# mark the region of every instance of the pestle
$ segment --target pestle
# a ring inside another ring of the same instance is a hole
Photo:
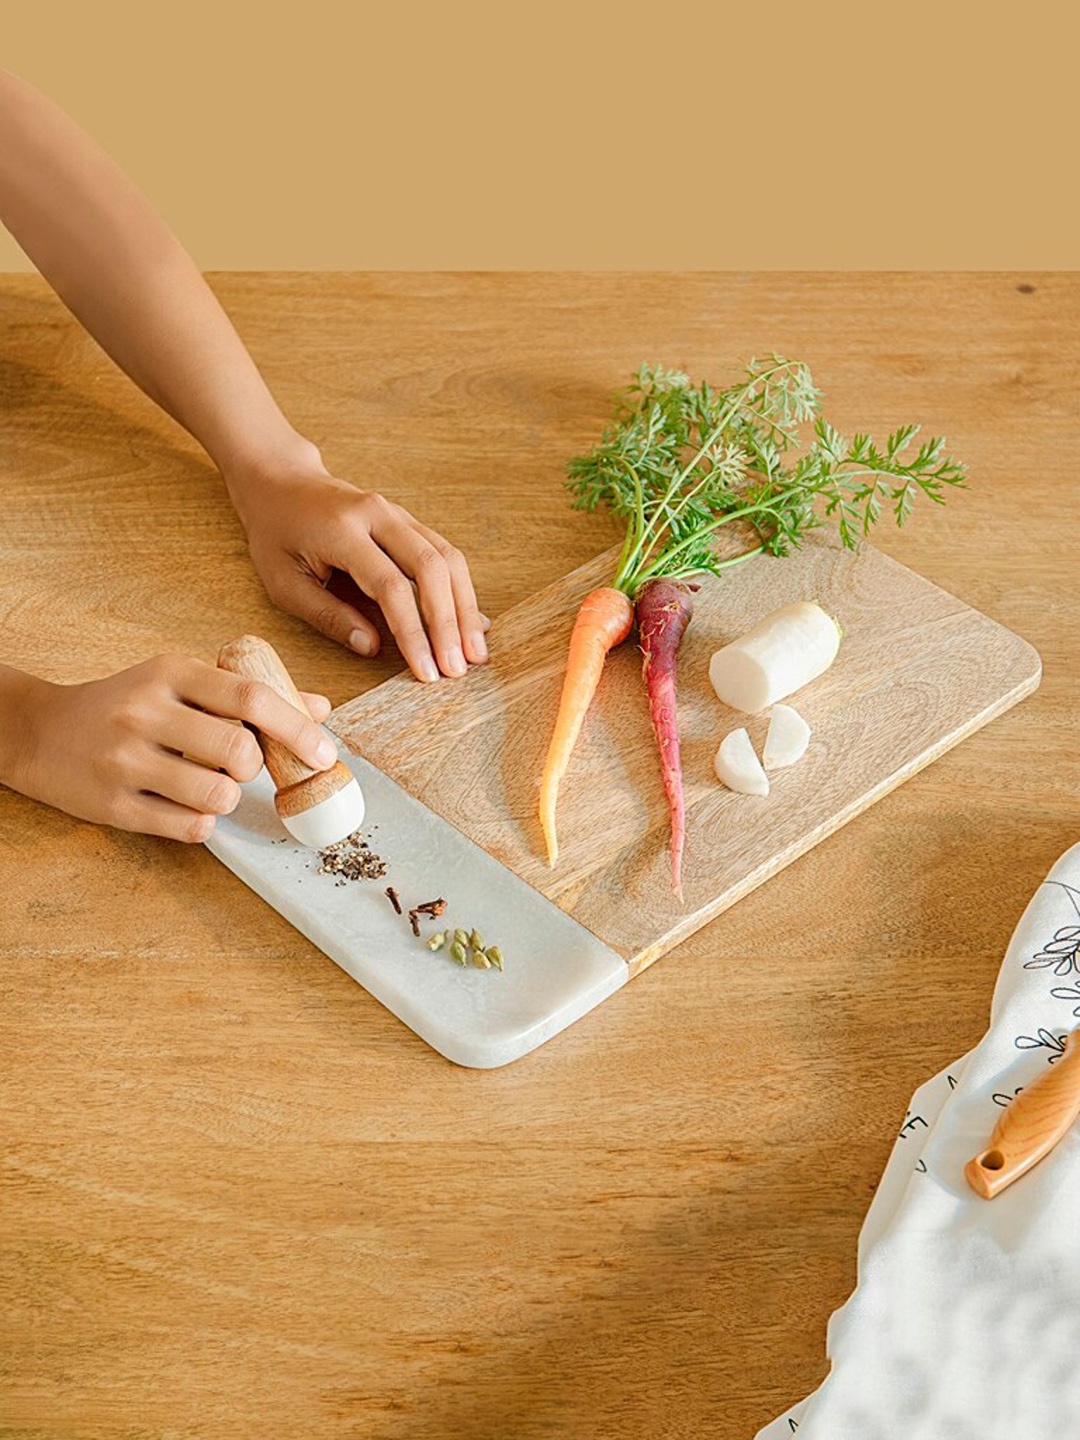
[[[325,772],[311,769],[280,743],[255,731],[267,768],[276,788],[275,807],[285,829],[302,845],[319,850],[344,840],[362,824],[365,810],[363,794],[354,776],[340,760]],[[237,675],[262,682],[307,716],[308,712],[286,668],[273,647],[259,637],[246,635],[225,644],[218,655],[218,666]]]

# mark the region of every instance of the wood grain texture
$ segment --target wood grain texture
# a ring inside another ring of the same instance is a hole
[[[995,1126],[987,1146],[965,1166],[965,1175],[972,1188],[985,1199],[992,1199],[1025,1174],[1051,1151],[1073,1125],[1080,1112],[1080,1030],[1074,1030],[1067,1037],[1060,1061],[1055,1067],[1046,1071],[1016,1094]]]
[[[294,682],[273,647],[259,637],[245,635],[226,642],[217,655],[217,666],[234,674],[266,684],[296,709],[307,716],[307,710]],[[303,785],[319,773],[305,764],[289,748],[258,731],[258,739],[265,763],[277,791],[281,792],[295,786]]]
[[[536,813],[539,777],[558,705],[570,631],[580,599],[613,575],[617,547],[496,619],[489,637],[490,662],[460,681],[421,686],[406,673],[340,708],[329,722],[341,738],[622,955],[634,975],[1038,685],[1041,663],[1031,645],[868,545],[849,553],[832,531],[822,530],[790,557],[760,559],[701,585],[679,659],[679,704],[688,833],[680,904],[669,881],[668,818],[636,644],[613,650],[559,795],[560,860],[554,871],[547,866]],[[711,762],[722,735],[744,724],[760,752],[768,715],[749,716],[720,704],[708,680],[709,656],[777,608],[803,600],[814,600],[838,619],[846,635],[833,668],[798,694],[797,703],[813,731],[812,748],[797,767],[773,774],[768,797],[736,795],[717,783]]]
[[[1072,275],[219,275],[213,283],[293,420],[318,442],[336,473],[387,491],[469,552],[484,609],[495,617],[615,543],[612,525],[567,510],[559,467],[594,435],[612,389],[646,356],[719,378],[740,358],[774,346],[811,362],[838,425],[879,430],[918,417],[970,463],[971,487],[941,512],[880,536],[881,549],[1032,642],[1045,661],[1040,690],[830,837],[525,1063],[480,1075],[443,1062],[204,852],[93,827],[0,792],[0,1126],[0,1427],[21,1440],[205,1440],[271,1434],[375,1440],[742,1439],[823,1378],[825,1320],[854,1284],[856,1234],[913,1089],[981,1037],[1004,944],[1033,889],[1080,830],[1075,493],[1080,386],[1080,279]],[[178,648],[212,662],[222,641],[251,630],[271,641],[302,686],[344,703],[401,668],[395,652],[361,662],[275,610],[264,598],[220,483],[193,445],[117,374],[39,281],[0,281],[0,643],[5,661],[72,682]]]

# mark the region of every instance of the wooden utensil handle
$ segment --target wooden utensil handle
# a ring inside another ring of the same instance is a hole
[[[237,675],[264,683],[309,719],[310,715],[290,675],[277,653],[269,643],[257,636],[245,635],[226,643],[219,652],[218,666]],[[286,746],[256,730],[256,735],[263,753],[267,768],[279,792],[321,773],[305,765]]]
[[[1031,1168],[1053,1148],[1072,1125],[1080,1111],[1080,1030],[1075,1030],[1068,1036],[1062,1058],[1023,1090],[1012,1100],[995,1127],[988,1147],[967,1163],[965,1174],[971,1187],[985,1198],[992,1198]]]

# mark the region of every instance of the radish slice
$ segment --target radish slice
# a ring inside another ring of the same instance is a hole
[[[719,779],[730,789],[739,793],[765,795],[769,793],[769,781],[753,748],[746,729],[740,728],[728,734],[721,743],[714,760],[714,768]]]
[[[779,703],[773,708],[763,753],[763,763],[766,770],[782,768],[795,763],[805,754],[811,735],[810,727],[803,717],[792,707]]]
[[[823,609],[811,602],[799,602],[773,612],[738,639],[713,654],[708,672],[719,700],[733,708],[747,713],[757,713],[790,695],[826,671],[835,659],[841,639],[838,625]]]

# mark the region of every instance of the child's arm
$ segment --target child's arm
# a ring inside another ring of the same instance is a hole
[[[0,665],[0,783],[82,818],[122,828],[192,842],[206,841],[218,815],[230,813],[240,800],[239,782],[254,779],[263,764],[256,738],[235,720],[247,721],[285,744],[312,768],[326,769],[338,758],[335,744],[316,724],[326,719],[331,707],[325,696],[304,696],[313,717],[310,721],[268,687],[187,657],[167,655],[98,681],[60,687]]]
[[[363,655],[376,652],[378,633],[366,618],[322,588],[334,567],[350,572],[361,589],[379,603],[407,662],[422,680],[463,673],[467,663],[486,659],[485,622],[479,611],[466,561],[447,541],[388,500],[330,476],[315,446],[298,434],[281,412],[229,320],[188,255],[139,191],[71,118],[29,85],[0,70],[0,218],[75,315],[135,382],[201,443],[221,472],[247,534],[254,563],[272,600]]]

